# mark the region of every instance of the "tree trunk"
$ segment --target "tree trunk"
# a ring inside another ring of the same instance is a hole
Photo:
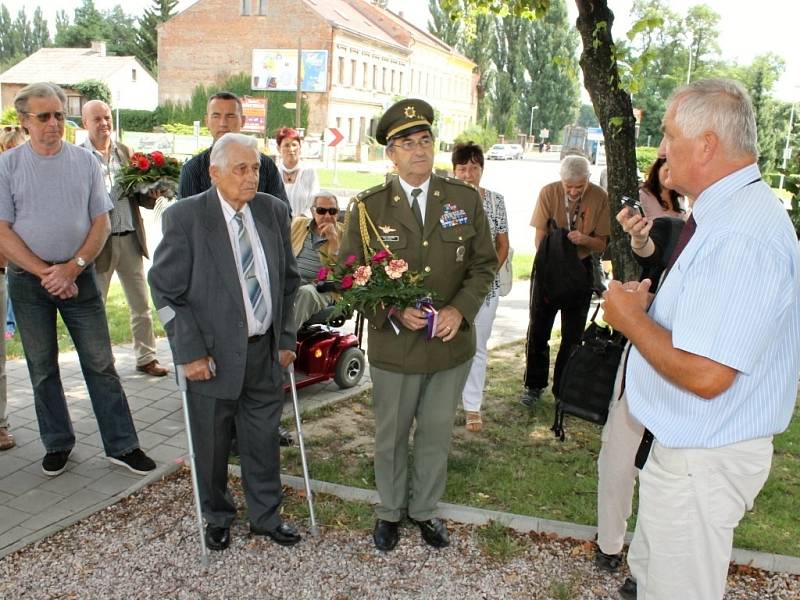
[[[621,208],[621,197],[625,195],[634,198],[638,198],[638,180],[635,150],[635,120],[633,115],[631,98],[620,84],[611,29],[614,17],[606,0],[575,0],[579,13],[577,28],[582,38],[583,50],[580,59],[585,84],[604,133],[606,149],[611,220],[611,237],[606,255],[611,257],[615,279],[625,281],[638,278],[640,270],[631,253],[629,238],[622,230],[615,217]]]

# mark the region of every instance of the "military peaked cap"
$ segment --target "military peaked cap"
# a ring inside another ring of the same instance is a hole
[[[421,131],[431,131],[431,126],[434,120],[434,111],[430,104],[420,99],[412,99],[400,100],[390,107],[381,118],[376,129],[376,140],[383,145],[387,145],[388,141],[395,137],[408,135]]]

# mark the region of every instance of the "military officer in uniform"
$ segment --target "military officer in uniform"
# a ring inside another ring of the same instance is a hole
[[[380,499],[373,539],[378,550],[391,551],[399,541],[398,524],[406,515],[420,528],[424,541],[437,549],[449,545],[448,530],[436,516],[437,504],[445,488],[448,455],[456,410],[475,349],[473,322],[495,276],[497,260],[481,198],[475,188],[459,180],[433,175],[434,139],[431,126],[435,117],[431,106],[420,99],[407,99],[394,104],[380,119],[375,138],[387,147],[386,153],[398,172],[383,184],[361,193],[351,203],[348,225],[339,256],[343,260],[353,254],[364,260],[359,218],[365,210],[378,233],[369,228],[368,246],[373,252],[387,247],[396,257],[405,259],[410,270],[428,274],[423,284],[437,295],[438,324],[432,340],[426,340],[427,316],[420,308],[388,309],[366,315],[369,322],[368,345],[376,425],[375,476]],[[410,483],[407,466],[409,434],[415,422],[414,457]]]

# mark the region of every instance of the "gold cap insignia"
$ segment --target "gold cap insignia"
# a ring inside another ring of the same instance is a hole
[[[414,106],[409,105],[405,107],[404,112],[405,116],[410,119],[416,117],[416,111]]]

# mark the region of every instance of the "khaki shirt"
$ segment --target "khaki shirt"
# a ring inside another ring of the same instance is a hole
[[[610,224],[609,205],[607,193],[597,185],[589,183],[580,202],[579,212],[575,222],[575,228],[582,233],[596,237],[606,237],[610,235]],[[536,206],[533,213],[530,225],[537,229],[547,230],[547,220],[553,218],[559,228],[568,228],[569,224],[565,202],[565,195],[563,187],[559,180],[543,187],[540,192]]]
[[[428,273],[423,285],[438,294],[439,300],[434,303],[437,309],[449,305],[457,308],[464,318],[460,330],[452,340],[446,343],[437,338],[426,340],[424,331],[411,331],[398,324],[401,333],[397,334],[387,319],[388,309],[369,314],[368,349],[370,363],[382,369],[403,373],[430,373],[451,368],[471,359],[475,351],[474,319],[489,290],[497,269],[497,258],[480,196],[475,188],[459,180],[432,175],[429,186],[424,231],[417,223],[397,177],[390,177],[387,182],[359,194],[356,199],[362,202],[385,244],[394,255],[407,261],[410,270]],[[339,257],[342,262],[351,254],[364,260],[359,224],[358,204],[352,203]],[[383,247],[371,229],[369,245],[376,252]],[[462,215],[463,222],[455,223],[447,218],[455,214]]]

